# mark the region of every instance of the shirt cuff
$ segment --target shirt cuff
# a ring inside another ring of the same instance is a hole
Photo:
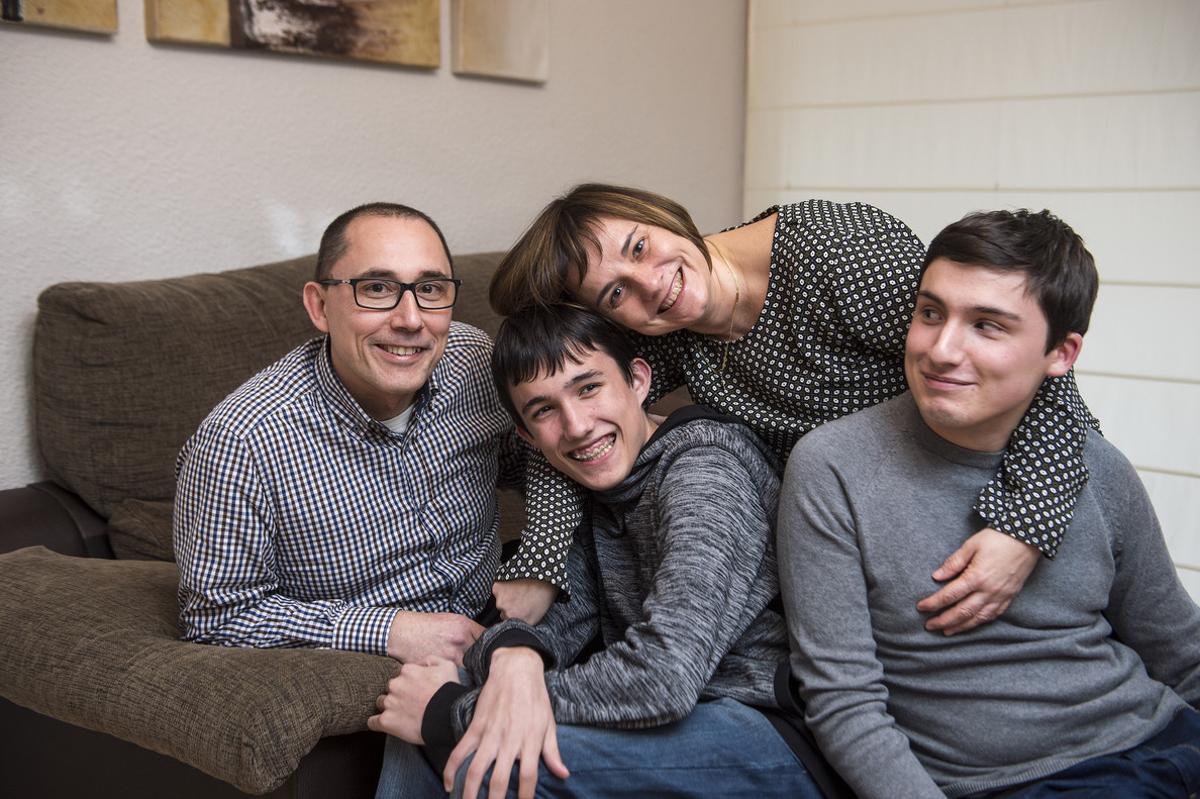
[[[399,609],[388,607],[368,607],[350,606],[345,609],[336,622],[331,646],[336,649],[361,652],[386,656],[390,626]]]
[[[469,691],[468,687],[455,682],[447,682],[440,687],[429,700],[422,718],[421,733],[424,744],[431,752],[442,750],[451,750],[458,743],[454,728],[452,711],[454,702]]]

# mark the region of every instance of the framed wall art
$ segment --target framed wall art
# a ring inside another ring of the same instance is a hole
[[[433,68],[440,64],[440,0],[145,0],[147,39],[156,42],[198,44],[233,49],[337,57],[410,66]]]
[[[80,31],[92,33],[111,34],[116,32],[118,27],[117,0],[0,0],[0,20],[6,23]]]
[[[458,74],[475,75],[531,82],[544,82],[548,79],[549,61],[550,0],[451,0],[452,71]]]

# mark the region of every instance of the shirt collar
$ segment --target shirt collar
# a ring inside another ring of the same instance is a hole
[[[325,335],[315,361],[315,367],[317,382],[323,396],[341,417],[354,426],[378,430],[388,434],[393,434],[383,423],[371,416],[349,392],[333,368],[329,336]],[[430,378],[414,398],[414,406],[420,407],[437,394],[444,379],[441,374],[444,352],[443,357],[435,366]]]

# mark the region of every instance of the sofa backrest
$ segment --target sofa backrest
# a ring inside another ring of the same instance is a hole
[[[33,357],[36,430],[41,454],[52,479],[73,491],[106,519],[123,501],[166,503],[174,496],[174,464],[179,449],[212,407],[246,379],[316,333],[303,309],[300,290],[313,273],[315,256],[213,274],[123,283],[78,282],[55,285],[40,294]],[[453,318],[475,324],[494,336],[499,322],[486,300],[487,286],[501,253],[456,257],[456,274],[465,281]]]

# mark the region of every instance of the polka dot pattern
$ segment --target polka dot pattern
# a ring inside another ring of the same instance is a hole
[[[686,383],[695,401],[742,419],[772,448],[783,463],[799,437],[820,424],[879,403],[906,390],[902,356],[925,248],[910,229],[897,219],[870,205],[810,201],[766,210],[746,225],[778,212],[767,295],[758,321],[746,335],[731,344],[685,330],[660,337],[636,336],[638,346],[654,369],[651,402]],[[1098,426],[1079,396],[1073,375],[1046,381],[1014,435],[999,474],[982,490],[974,509],[993,527],[1033,545],[1053,558],[1088,475],[1081,456],[1087,427]],[[519,551],[502,571],[502,579],[533,577],[565,587],[565,560],[573,531],[581,519],[582,498],[576,487],[538,458],[531,469],[527,495],[528,526]]]

